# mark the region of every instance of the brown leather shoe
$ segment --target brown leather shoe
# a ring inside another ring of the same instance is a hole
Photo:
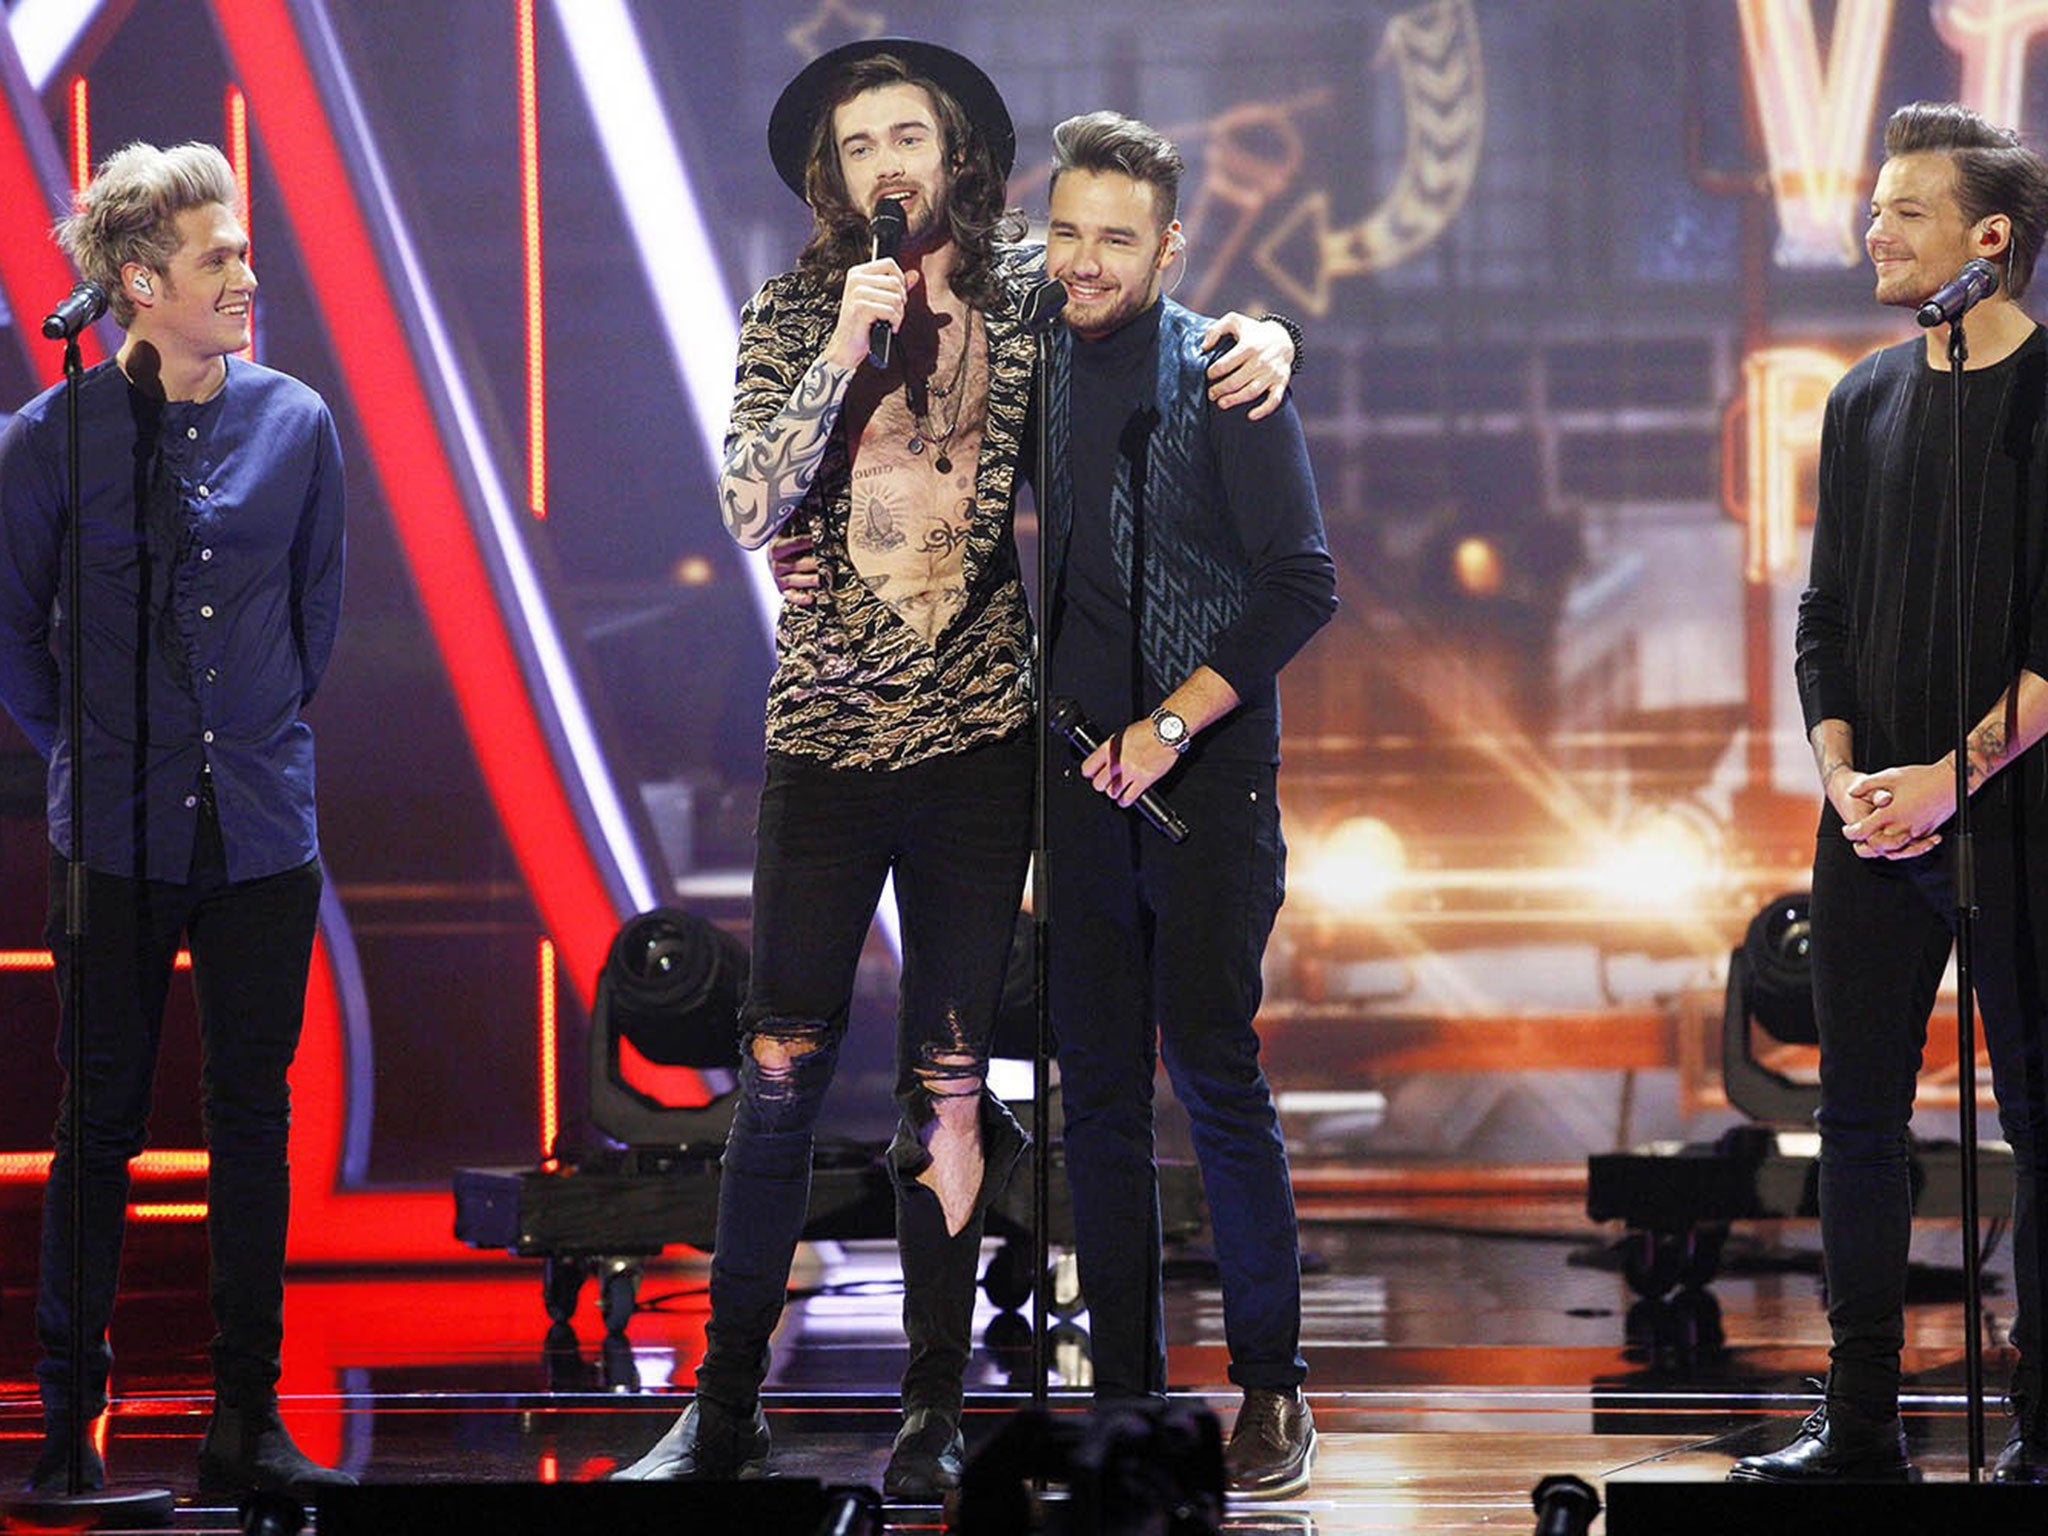
[[[1280,1499],[1298,1495],[1309,1486],[1317,1440],[1309,1405],[1298,1386],[1286,1389],[1247,1389],[1225,1453],[1226,1493],[1239,1498]]]
[[[1866,1420],[1840,1411],[1832,1421],[1825,1403],[1806,1418],[1794,1440],[1778,1451],[1741,1458],[1730,1468],[1728,1480],[1778,1483],[1845,1482],[1918,1482],[1921,1476],[1908,1459],[1902,1426],[1897,1416]]]

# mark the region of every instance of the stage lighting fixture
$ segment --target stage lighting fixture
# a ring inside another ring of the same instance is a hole
[[[296,1536],[306,1525],[306,1511],[300,1503],[289,1495],[273,1492],[252,1492],[240,1504],[240,1530],[244,1536]]]
[[[1323,907],[1362,916],[1384,908],[1395,895],[1408,870],[1408,853],[1401,837],[1388,822],[1370,814],[1357,814],[1337,822],[1311,848],[1300,884]]]
[[[723,1138],[730,1121],[738,1058],[738,1014],[751,970],[748,952],[739,940],[696,914],[662,907],[630,919],[617,933],[598,979],[592,1010],[589,1068],[591,1121],[598,1130],[629,1146],[676,1146]],[[705,1076],[710,1101],[693,1105],[667,1104],[627,1079],[622,1063],[622,1042],[657,1066],[694,1068]]]
[[[1594,1518],[1601,1512],[1601,1502],[1595,1490],[1582,1479],[1570,1474],[1557,1474],[1544,1477],[1532,1490],[1532,1503],[1537,1516],[1534,1536],[1585,1536]]]
[[[1603,851],[1594,868],[1595,884],[1609,899],[1628,906],[1669,912],[1687,909],[1711,888],[1721,872],[1720,830],[1701,808],[1680,802],[1650,807],[1635,814]]]
[[[1760,1123],[1808,1127],[1818,1104],[1818,1084],[1795,1080],[1756,1060],[1752,1045],[1751,1022],[1781,1044],[1811,1046],[1818,1043],[1811,988],[1811,906],[1806,892],[1787,892],[1771,899],[1750,920],[1742,945],[1731,954],[1724,1004],[1722,1059],[1724,1086],[1730,1103]]]

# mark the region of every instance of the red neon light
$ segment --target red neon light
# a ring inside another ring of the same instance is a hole
[[[225,89],[224,118],[228,156],[238,191],[240,222],[253,243],[249,140],[246,98],[238,86],[231,84]],[[252,327],[250,343],[237,354],[246,360],[253,361],[255,352],[254,331]]]
[[[529,458],[528,504],[534,518],[545,521],[547,468],[544,307],[534,0],[517,0],[517,42],[521,169],[522,229],[524,265]]]
[[[310,289],[329,321],[332,344],[488,789],[547,930],[560,947],[586,1007],[619,918],[559,777],[493,591],[376,251],[284,0],[213,0],[222,36],[264,139],[285,211],[298,233]]]
[[[154,1224],[204,1221],[208,1213],[208,1205],[204,1202],[160,1202],[130,1204],[127,1215],[131,1221]]]
[[[49,949],[28,949],[24,950],[0,950],[0,972],[15,971],[36,971],[45,972],[54,970],[54,956]],[[174,957],[174,970],[190,970],[192,961],[189,950],[179,950]]]
[[[129,1162],[131,1176],[138,1181],[164,1180],[202,1176],[209,1170],[208,1154],[202,1150],[166,1150],[144,1151]],[[0,1154],[0,1183],[46,1178],[51,1158],[49,1151]]]
[[[555,945],[543,936],[538,943],[539,994],[538,999],[538,1033],[540,1140],[540,1154],[543,1159],[553,1159],[559,1131],[557,968]]]
[[[69,121],[71,172],[74,191],[82,193],[90,183],[92,172],[90,135],[89,86],[83,74],[72,78],[69,89]]]
[[[46,236],[50,217],[57,211],[51,192],[39,173],[29,131],[15,115],[13,94],[0,90],[0,209],[6,210],[7,235],[0,237],[0,289],[16,317],[44,313],[44,307],[70,290],[76,279],[63,255]],[[62,379],[63,347],[37,341],[24,350],[26,359],[41,385],[53,385]],[[81,359],[89,367],[104,357],[95,332],[80,337]],[[50,154],[47,125],[34,130]],[[603,959],[601,950],[589,973],[594,978]]]

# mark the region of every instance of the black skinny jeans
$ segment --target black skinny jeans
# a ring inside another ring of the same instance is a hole
[[[211,1351],[217,1393],[225,1403],[258,1409],[274,1400],[282,1336],[283,1274],[289,1207],[289,1068],[297,1049],[323,876],[317,860],[273,876],[236,883],[227,880],[218,823],[203,810],[190,881],[181,885],[88,872],[84,962],[86,1098],[82,1307],[87,1417],[103,1407],[112,1355],[107,1337],[118,1281],[129,1186],[128,1160],[144,1148],[167,993],[181,938],[191,950],[203,1052],[202,1089],[208,1151],[210,1297],[217,1331]],[[46,1411],[61,1414],[70,1407],[71,1188],[69,1023],[60,1027],[57,1055],[68,1071],[44,1209],[37,1329],[43,1353],[37,1371]],[[67,938],[68,862],[52,852],[47,934],[65,1007],[73,959]]]
[[[1908,1128],[1930,1011],[1953,943],[1952,841],[1909,861],[1862,860],[1841,836],[1839,819],[1829,813],[1819,833],[1813,880],[1812,978],[1821,1053],[1819,1198],[1831,1334],[1830,1401],[1877,1415],[1894,1411],[1899,1387],[1912,1200]],[[2048,1144],[2048,1072],[2043,1072],[2048,1000],[2043,977],[2048,941],[2048,848],[2010,831],[2002,824],[1975,837],[1980,915],[1974,929],[1974,984],[2004,1137],[2014,1149],[2015,1189],[2012,1230],[2016,1291],[2011,1343],[2038,1370],[2044,1257],[2038,1198]]]
[[[920,1133],[935,1115],[933,1096],[984,1074],[1030,848],[1033,748],[1027,737],[894,770],[842,770],[783,755],[770,755],[758,819],[751,981],[742,1016],[741,1095],[723,1157],[706,1357],[696,1373],[698,1394],[736,1413],[750,1412],[769,1365],[769,1339],[781,1314],[791,1264],[807,1213],[814,1128],[836,1067],[859,960],[885,880],[893,875],[903,945],[896,1050],[899,1127],[889,1158],[905,1277],[905,1326],[910,1348],[903,1403],[957,1416],[970,1340],[981,1214],[1023,1149],[1023,1133],[1001,1103],[979,1088],[985,1176],[975,1218],[959,1235],[946,1235],[935,1194],[915,1180],[930,1160]],[[757,1036],[793,1048],[787,1070],[766,1070],[754,1054]]]

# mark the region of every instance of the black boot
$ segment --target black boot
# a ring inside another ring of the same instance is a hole
[[[203,1495],[238,1497],[254,1492],[302,1495],[319,1486],[353,1486],[357,1480],[347,1472],[322,1466],[300,1451],[282,1424],[274,1402],[255,1407],[232,1407],[217,1400],[199,1455],[199,1487]]]
[[[771,1440],[764,1414],[757,1401],[750,1415],[733,1413],[701,1395],[648,1452],[631,1464],[611,1474],[611,1480],[636,1481],[724,1480],[767,1476]]]
[[[80,1492],[101,1489],[107,1480],[104,1461],[90,1434],[91,1418],[87,1419],[83,1429],[77,1429],[69,1412],[46,1410],[44,1435],[40,1453],[26,1483],[27,1491],[34,1493],[69,1493],[69,1448],[74,1437],[80,1441]]]
[[[2044,1394],[2041,1373],[2023,1363],[2015,1373],[2006,1402],[2011,1419],[2007,1439],[1990,1476],[1993,1482],[2015,1484],[2048,1484],[2048,1394]]]
[[[1867,1482],[1917,1482],[1921,1476],[1908,1459],[1902,1425],[1896,1413],[1886,1416],[1863,1414],[1844,1404],[1824,1404],[1809,1415],[1790,1444],[1777,1451],[1742,1458],[1729,1470],[1729,1480],[1786,1483],[1844,1481]]]

